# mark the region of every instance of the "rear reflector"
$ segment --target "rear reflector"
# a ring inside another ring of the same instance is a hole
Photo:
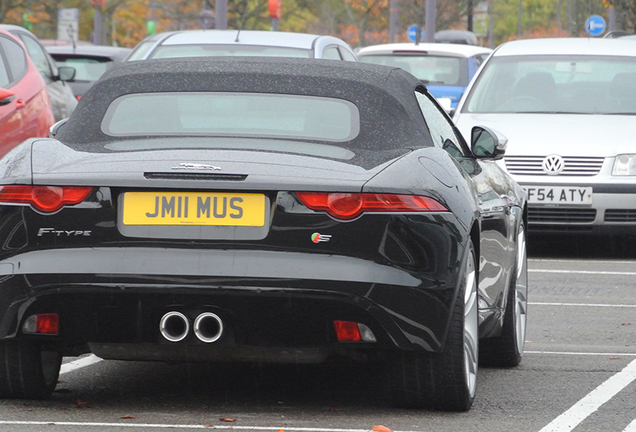
[[[59,331],[59,316],[55,313],[44,313],[46,314],[31,315],[25,322],[23,328],[23,333],[51,334],[56,336]]]
[[[368,326],[360,323],[343,321],[334,321],[334,326],[338,340],[341,342],[353,342],[357,341],[372,342],[376,342],[375,336]]]
[[[433,198],[423,196],[409,195],[385,194],[355,193],[297,192],[296,195],[305,206],[313,210],[320,210],[325,211],[334,218],[345,220],[352,219],[365,212],[444,212],[449,211],[446,207]]]
[[[92,187],[48,186],[7,185],[0,187],[0,204],[10,203],[15,204],[29,204],[39,211],[46,213],[52,213],[57,211],[65,205],[73,205],[82,202],[90,193],[93,189]]]
[[[345,341],[360,341],[362,340],[357,323],[356,322],[338,321],[334,321],[334,325],[338,341],[344,342]]]

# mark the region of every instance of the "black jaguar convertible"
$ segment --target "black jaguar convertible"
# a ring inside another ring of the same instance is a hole
[[[478,363],[510,367],[521,362],[525,335],[527,280],[525,233],[526,205],[524,192],[495,162],[504,155],[506,139],[488,128],[474,127],[469,146],[420,81],[399,68],[321,60],[219,58],[156,60],[128,63],[107,73],[84,96],[71,117],[52,126],[50,138],[29,139],[0,160],[0,396],[15,398],[49,397],[56,385],[62,357],[91,353],[105,359],[181,362],[248,362],[319,363],[335,357],[385,362],[389,392],[396,405],[462,411],[470,408],[475,397]]]

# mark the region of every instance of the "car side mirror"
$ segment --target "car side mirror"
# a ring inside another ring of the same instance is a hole
[[[497,160],[503,158],[506,148],[508,139],[504,135],[499,132],[484,126],[474,126],[471,131],[471,149],[474,156],[478,158],[491,159]]]
[[[10,103],[15,99],[15,94],[12,92],[8,90],[1,88],[0,89],[0,106],[8,105]]]
[[[76,70],[74,67],[66,66],[61,66],[59,67],[58,68],[58,75],[60,80],[65,81],[72,81],[74,78],[76,74]]]

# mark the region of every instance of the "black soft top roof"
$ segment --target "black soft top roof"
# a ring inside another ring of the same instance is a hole
[[[374,150],[421,147],[432,145],[429,133],[424,122],[414,94],[415,88],[421,84],[418,79],[401,69],[354,62],[285,58],[225,57],[209,58],[181,58],[125,62],[103,75],[83,97],[68,122],[59,129],[56,139],[69,144],[93,144],[131,139],[127,137],[114,137],[104,134],[101,129],[102,118],[111,102],[121,96],[133,93],[164,92],[245,92],[290,94],[328,97],[348,100],[358,107],[360,114],[360,134],[349,143],[342,145]]]

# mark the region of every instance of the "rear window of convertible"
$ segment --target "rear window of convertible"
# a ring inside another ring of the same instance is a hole
[[[193,92],[189,93],[149,93],[125,95],[114,100],[109,107],[102,121],[101,129],[106,135],[117,137],[154,136],[222,136],[263,137],[340,142],[349,141],[358,135],[360,128],[359,111],[353,103],[339,99],[309,96],[256,93]]]

